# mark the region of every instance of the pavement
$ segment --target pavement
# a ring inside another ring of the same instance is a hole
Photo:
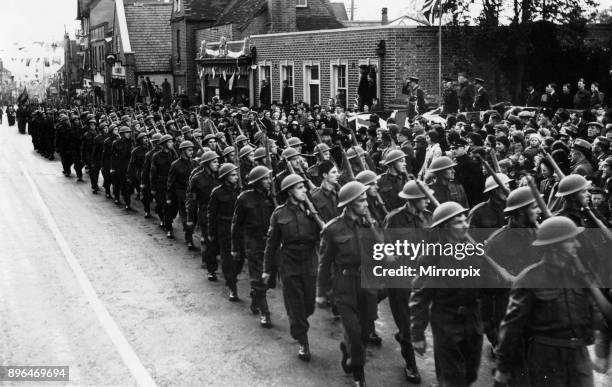
[[[18,134],[17,127],[8,127],[5,119],[0,129],[0,324],[0,365],[61,365],[70,367],[70,381],[58,384],[76,385],[243,386],[343,386],[351,384],[352,378],[343,374],[340,365],[339,343],[342,336],[341,324],[334,320],[328,309],[318,309],[310,319],[310,344],[313,357],[309,364],[297,359],[297,344],[290,336],[280,288],[268,292],[274,328],[263,330],[248,308],[248,277],[245,271],[239,278],[239,294],[243,302],[229,303],[222,279],[215,283],[207,281],[198,252],[188,252],[176,226],[177,240],[167,240],[154,219],[144,219],[140,203],[136,202],[137,213],[127,213],[100,194],[92,195],[87,176],[83,184],[62,175],[60,162],[46,160],[33,151],[30,136]],[[366,376],[369,386],[406,386],[399,346],[392,337],[396,330],[387,303],[382,301],[376,328],[383,340],[382,348],[369,347],[367,353]],[[431,335],[428,331],[428,349],[425,356],[416,358],[426,387],[435,382]],[[489,349],[486,343],[477,386],[492,386],[492,363],[487,355]],[[597,375],[597,386],[612,385],[612,378]],[[12,383],[0,381],[0,385],[36,385],[30,382]]]

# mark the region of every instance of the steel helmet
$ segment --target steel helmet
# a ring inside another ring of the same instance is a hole
[[[295,149],[290,147],[288,148],[286,148],[281,154],[281,158],[288,160],[296,156],[299,156],[299,152]]]
[[[365,151],[359,146],[354,146],[347,150],[347,159],[352,159],[356,157],[360,157],[365,154]]]
[[[283,179],[281,183],[281,191],[284,191],[292,187],[297,184],[305,181],[300,175],[296,174],[290,174]]]
[[[545,246],[564,241],[578,235],[584,231],[584,227],[577,227],[572,220],[563,216],[553,216],[542,222],[536,232],[536,240],[531,244],[534,246]]]
[[[560,197],[567,196],[574,193],[578,192],[589,187],[589,183],[583,176],[576,174],[572,174],[562,178],[560,182],[558,187],[558,191],[554,196]]]
[[[388,165],[394,162],[406,157],[405,153],[401,150],[393,150],[389,152],[385,158],[384,162],[381,164],[385,165]]]
[[[247,179],[248,184],[253,184],[258,181],[269,175],[271,172],[271,170],[264,166],[255,166],[249,173]]]
[[[127,133],[131,133],[131,129],[130,128],[126,126],[121,126],[119,130],[119,134]]]
[[[184,135],[190,132],[191,130],[192,132],[192,128],[188,126],[183,126],[181,129],[181,133]]]
[[[181,150],[187,148],[193,148],[194,146],[194,144],[190,141],[183,141],[179,146],[179,150]]]
[[[499,187],[498,183],[497,182],[493,177],[492,175],[488,176],[485,182],[485,188],[483,192],[484,193],[490,192],[491,191]],[[503,184],[507,184],[508,182],[513,181],[505,174],[501,173],[497,173],[496,175]]]
[[[258,147],[254,152],[254,159],[257,160],[266,157],[266,153],[265,148],[261,147]]]
[[[236,137],[235,142],[247,141],[247,137],[244,135],[240,135]]]
[[[359,197],[367,191],[368,187],[361,183],[357,181],[351,181],[342,186],[339,191],[338,198],[338,207],[343,207],[350,203]]]
[[[254,150],[251,146],[247,145],[246,145],[240,149],[239,154],[239,158],[242,158],[250,153],[254,151]]]
[[[216,138],[214,134],[209,134],[204,137],[203,142],[205,143],[210,140],[212,139],[216,140]]]
[[[130,119],[128,115],[123,115],[120,120],[123,122],[127,122],[131,120]]]
[[[163,135],[159,140],[159,143],[160,145],[166,143],[168,141],[173,140],[173,137],[171,135],[165,134],[167,135]]]
[[[323,143],[316,145],[313,151],[313,155],[316,155],[323,152],[331,150],[327,144]]]
[[[226,156],[235,151],[233,146],[228,146],[224,148],[222,152],[222,156]]]
[[[419,187],[415,180],[411,180],[405,184],[402,190],[397,194],[400,198],[412,200],[413,199],[420,199],[428,197]],[[426,187],[426,189],[433,194],[433,190]]]
[[[160,138],[161,140],[162,135],[158,133],[156,133],[152,135],[151,140],[151,141],[155,143],[159,142]]]
[[[147,134],[143,132],[142,132],[138,134],[136,139],[137,141],[143,138],[147,137]]]
[[[519,209],[531,204],[536,201],[529,187],[520,187],[510,192],[506,200],[506,207],[504,210],[505,214]]]
[[[432,222],[430,228],[438,226],[458,215],[468,212],[468,210],[456,202],[450,201],[440,204],[434,211],[432,217]]]
[[[449,157],[445,156],[440,156],[432,161],[429,167],[428,171],[431,172],[435,172],[444,170],[455,166],[456,164]]]
[[[198,130],[194,130],[194,132],[192,134],[193,137],[202,137],[202,133],[201,130],[197,129]]]
[[[374,172],[369,170],[365,170],[360,172],[355,176],[356,181],[357,181],[367,186],[373,184],[377,182],[379,176]]]
[[[233,164],[229,163],[224,163],[219,167],[218,174],[218,179],[222,178],[226,175],[235,170],[239,168]]]
[[[200,162],[201,164],[209,162],[214,160],[218,158],[219,157],[217,153],[213,151],[206,151],[201,157]]]
[[[292,138],[287,139],[287,146],[289,147],[293,147],[299,145],[303,145],[303,143],[299,138],[295,137],[290,137]]]

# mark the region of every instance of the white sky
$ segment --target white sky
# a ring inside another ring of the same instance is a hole
[[[17,71],[9,63],[11,57],[20,56],[26,56],[35,57],[40,54],[40,47],[31,44],[36,41],[44,41],[50,43],[54,41],[62,40],[65,28],[72,37],[79,24],[75,21],[77,0],[0,0],[0,15],[2,19],[0,23],[0,56],[4,61],[6,67],[13,71]],[[392,20],[407,13],[411,13],[424,0],[354,0],[356,9],[355,15],[357,20],[379,20],[381,16],[381,8],[388,7],[389,19]],[[612,6],[612,0],[599,0],[600,9]],[[331,0],[345,2],[348,11],[350,4],[350,0]],[[18,52],[17,47],[26,46],[24,50]],[[24,54],[25,50],[29,50],[29,54]]]

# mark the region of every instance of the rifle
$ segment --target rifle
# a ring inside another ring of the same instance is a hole
[[[266,163],[274,175],[274,173],[275,173],[271,158],[269,146],[267,136],[265,133],[262,133],[262,141],[263,139],[265,152],[266,158],[265,156]],[[274,205],[276,208],[278,205],[276,187],[274,183],[272,183],[271,186],[271,194]]]
[[[487,264],[503,279],[508,282],[513,282],[516,278],[505,269],[486,254],[483,254],[482,257]],[[438,207],[440,204],[437,200],[433,195],[430,190],[425,187],[422,181],[415,179],[416,184],[421,191],[430,201],[434,207]],[[475,245],[476,243],[474,239],[467,233],[466,238],[470,243]]]
[[[546,151],[542,144],[540,144],[540,149],[543,153],[545,157],[551,164],[553,168],[559,179],[560,181],[564,176],[565,178],[565,174],[563,173],[551,154]]]
[[[498,185],[498,188],[501,188],[507,196],[510,192],[510,190],[503,184],[501,180],[497,174],[493,169],[489,163],[485,160],[478,154],[476,154],[476,156],[488,172]]]
[[[307,193],[305,198],[305,202],[308,210],[313,214],[316,222],[322,230],[323,227],[324,228],[325,223],[323,221],[320,217],[317,210],[316,210]],[[292,174],[296,174],[296,172],[289,160],[285,158],[285,162],[287,166],[288,171]],[[309,181],[311,180],[305,179],[306,181],[310,182],[311,187],[313,183]]]
[[[601,281],[596,273],[590,273],[579,258],[575,256],[573,262],[576,266],[576,268],[580,273],[585,274],[584,278],[593,297],[597,305],[601,312],[609,322],[612,322],[612,307],[605,296],[603,294],[601,290]],[[538,206],[542,212],[544,218],[548,218],[553,216],[550,210],[543,201],[532,177],[528,176],[527,178],[529,186]],[[610,237],[610,232],[603,224],[604,229],[608,231],[607,236]],[[594,214],[588,209],[592,216],[596,218]],[[592,275],[592,279],[588,278]]]
[[[495,150],[496,149],[491,149],[490,151],[491,161],[492,159],[493,169],[494,169],[496,173],[500,173],[500,168]]]
[[[241,191],[242,189],[243,184],[242,180],[242,176],[240,172],[240,159],[238,150],[235,142],[233,137],[231,133],[228,133],[228,138],[229,136],[230,143],[234,148],[234,155],[233,160],[235,164],[238,169],[238,178],[237,185],[239,190]]]

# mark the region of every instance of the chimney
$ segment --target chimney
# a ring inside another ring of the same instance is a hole
[[[381,24],[384,25],[388,24],[389,23],[388,16],[388,10],[385,6],[385,8],[382,8],[382,19]]]
[[[297,31],[296,0],[267,0],[271,26],[269,33],[292,32]]]

